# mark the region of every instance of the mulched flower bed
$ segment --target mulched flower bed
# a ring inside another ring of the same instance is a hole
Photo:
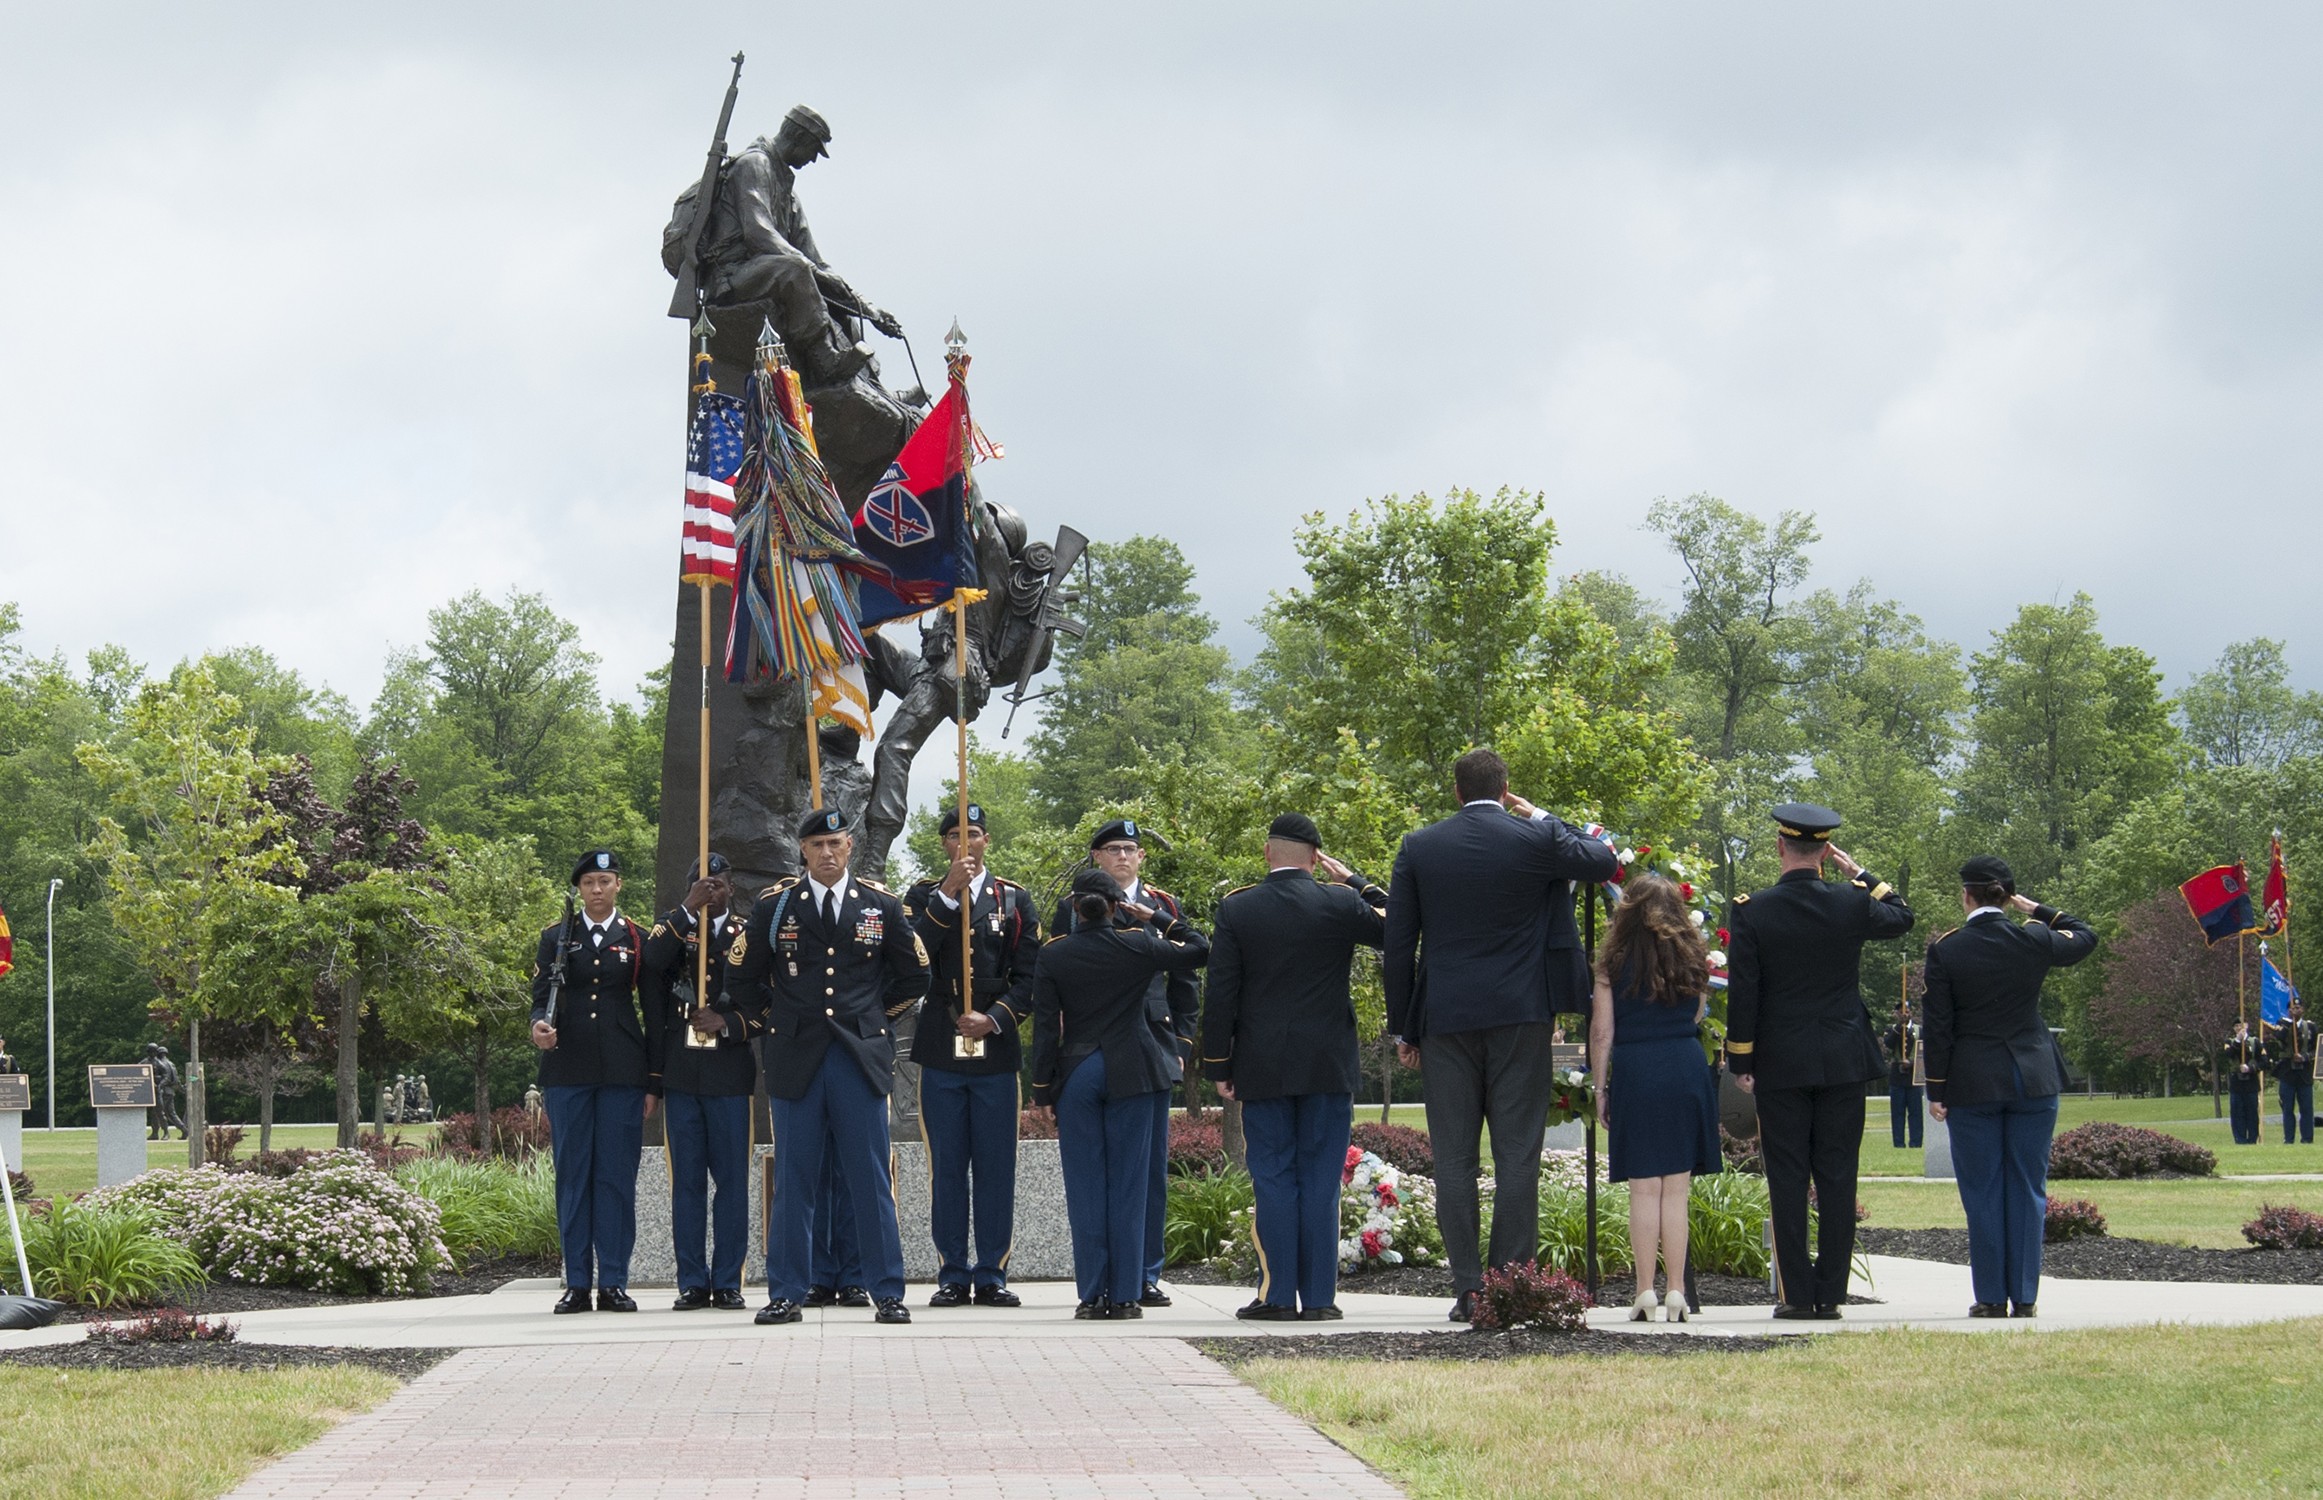
[[[164,1302],[195,1313],[211,1315],[409,1299],[347,1295],[284,1287],[253,1286],[236,1283],[204,1283]],[[515,1279],[562,1275],[562,1263],[548,1258],[508,1257],[473,1263],[466,1274],[433,1273],[429,1295],[435,1297],[486,1294]],[[60,1322],[106,1321],[134,1315],[135,1309],[101,1309],[71,1305],[58,1317]]]
[[[68,1370],[125,1370],[198,1368],[261,1371],[303,1366],[363,1365],[409,1381],[458,1351],[450,1349],[311,1347],[209,1342],[193,1343],[98,1344],[78,1342],[0,1351],[0,1366],[28,1366]]]
[[[1340,1276],[1340,1291],[1439,1299],[1449,1303],[1454,1295],[1449,1268],[1399,1266]],[[1772,1306],[1772,1298],[1763,1280],[1712,1274],[1697,1274],[1696,1291],[1703,1306],[1739,1307]],[[1626,1275],[1601,1280],[1597,1303],[1607,1307],[1627,1305],[1635,1296],[1635,1283]],[[1205,1267],[1180,1267],[1167,1272],[1166,1279],[1190,1285],[1244,1285]],[[1850,1295],[1849,1304],[1875,1304],[1877,1299]]]
[[[1214,1338],[1188,1340],[1195,1348],[1230,1367],[1261,1358],[1313,1358],[1366,1361],[1450,1360],[1457,1361],[1493,1360],[1531,1356],[1594,1357],[1631,1354],[1672,1358],[1760,1351],[1788,1342],[1781,1336],[1704,1337],[1629,1335],[1592,1329],[1581,1332],[1554,1332],[1526,1329],[1499,1334],[1472,1330],[1441,1333],[1351,1333],[1317,1336]]]
[[[2042,1273],[2056,1278],[2291,1285],[2323,1285],[2323,1250],[2211,1250],[2108,1236],[2085,1238],[2043,1246]],[[1959,1265],[1969,1264],[1967,1231],[1950,1229],[1900,1230],[1865,1227],[1858,1230],[1858,1247],[1868,1253],[1901,1256]]]

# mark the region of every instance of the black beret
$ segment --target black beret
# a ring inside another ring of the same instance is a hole
[[[709,872],[712,877],[727,875],[731,869],[730,861],[724,856],[713,851],[709,856]],[[701,878],[701,861],[697,859],[690,863],[686,876],[686,882],[690,885]]]
[[[571,882],[576,885],[584,875],[596,871],[618,874],[621,868],[618,856],[609,849],[597,849],[585,853],[577,860],[572,872]]]
[[[1142,844],[1139,826],[1134,819],[1124,818],[1110,821],[1099,828],[1091,840],[1090,848],[1095,849],[1112,842],[1123,841]]]
[[[2005,861],[1995,856],[1981,855],[1967,860],[1960,869],[1960,878],[1963,885],[1999,885],[2013,895],[2015,891],[2013,873]]]
[[[1312,819],[1301,813],[1292,812],[1279,815],[1269,825],[1268,838],[1303,843],[1319,849],[1322,842],[1318,828]]]
[[[1791,801],[1776,807],[1772,814],[1783,836],[1801,840],[1826,841],[1841,825],[1841,816],[1830,808]]]
[[[947,807],[939,823],[939,835],[952,832],[960,825],[959,807],[955,803]],[[970,802],[967,807],[967,820],[970,826],[982,829],[987,827],[985,809],[978,803]]]
[[[801,841],[819,836],[847,831],[849,825],[844,813],[837,808],[826,808],[810,812],[799,826],[797,836]]]
[[[1112,901],[1119,901],[1123,894],[1120,886],[1110,875],[1101,869],[1092,867],[1077,874],[1072,885],[1072,894],[1077,897],[1084,895],[1101,895]]]

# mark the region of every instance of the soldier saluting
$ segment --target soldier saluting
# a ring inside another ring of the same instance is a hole
[[[1774,809],[1782,873],[1775,887],[1735,898],[1730,917],[1727,1067],[1756,1098],[1773,1227],[1780,1299],[1775,1318],[1833,1320],[1846,1297],[1853,1247],[1857,1175],[1865,1118],[1865,1083],[1883,1072],[1882,1055],[1859,990],[1860,954],[1865,942],[1900,937],[1915,921],[1901,897],[1829,841],[1842,822],[1838,813],[1812,804],[1786,803]],[[1821,1209],[1818,1254],[1810,1260],[1807,1243],[1808,1184],[1811,1176]],[[1827,883],[1822,874],[1826,859],[1838,865],[1847,883]]]
[[[642,1125],[657,1103],[647,1092],[647,1048],[635,998],[645,934],[615,909],[621,885],[618,857],[600,848],[582,856],[572,871],[583,909],[541,933],[534,971],[531,1039],[541,1053],[538,1078],[551,1124],[559,1232],[567,1288],[553,1310],[561,1314],[589,1311],[592,1283],[599,1311],[635,1312],[636,1304],[625,1291],[635,1234],[635,1185],[642,1144]]]
[[[905,903],[934,965],[934,979],[913,1039],[911,1058],[920,1066],[920,1121],[931,1170],[931,1234],[941,1262],[931,1307],[1022,1305],[1005,1281],[1012,1238],[1019,1112],[1020,1025],[1028,1016],[1041,930],[1026,890],[985,868],[988,839],[985,808],[971,801],[963,830],[957,805],[946,809],[938,828],[951,863],[942,881],[922,881],[907,892]],[[972,946],[974,982],[964,1000],[960,981],[963,906]],[[974,1259],[970,1260],[971,1203],[973,1207]]]

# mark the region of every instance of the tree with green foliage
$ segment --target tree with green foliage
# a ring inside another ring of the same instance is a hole
[[[969,783],[971,800],[985,808],[988,834],[987,863],[994,871],[1011,880],[1029,883],[1024,872],[1045,856],[1058,830],[1045,799],[1035,790],[1036,767],[1028,757],[989,747],[971,730],[969,741]],[[933,805],[911,814],[905,846],[916,878],[939,878],[949,865],[938,829],[943,814],[956,806],[957,778],[947,776]]]
[[[2227,646],[2213,669],[2196,675],[2177,699],[2178,717],[2190,750],[2212,766],[2275,766],[2294,756],[2323,753],[2323,694],[2295,691],[2289,684],[2289,671],[2282,642],[2261,637]]]
[[[529,1056],[530,979],[537,935],[557,919],[559,891],[540,871],[538,856],[527,840],[490,841],[455,836],[441,842],[441,872],[445,903],[444,932],[459,945],[458,962],[445,964],[445,981],[428,992],[433,1004],[420,1010],[405,1032],[414,1039],[464,1050],[471,1064],[472,1104],[481,1131],[491,1119],[494,1064],[507,1056]]]

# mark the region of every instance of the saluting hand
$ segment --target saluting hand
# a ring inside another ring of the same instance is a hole
[[[2040,904],[2035,899],[2021,893],[2009,897],[2009,906],[2019,912],[2029,916],[2038,910]]]
[[[1538,809],[1527,799],[1511,791],[1504,791],[1501,799],[1504,807],[1517,815],[1528,818],[1532,817]]]
[[[1119,904],[1119,909],[1129,915],[1138,922],[1150,922],[1155,914],[1155,909],[1124,898]]]
[[[1348,865],[1325,853],[1318,851],[1317,858],[1319,864],[1334,881],[1345,884],[1352,884],[1354,871]]]
[[[1845,876],[1851,879],[1861,874],[1864,868],[1843,850],[1834,845],[1829,848],[1831,858]]]

